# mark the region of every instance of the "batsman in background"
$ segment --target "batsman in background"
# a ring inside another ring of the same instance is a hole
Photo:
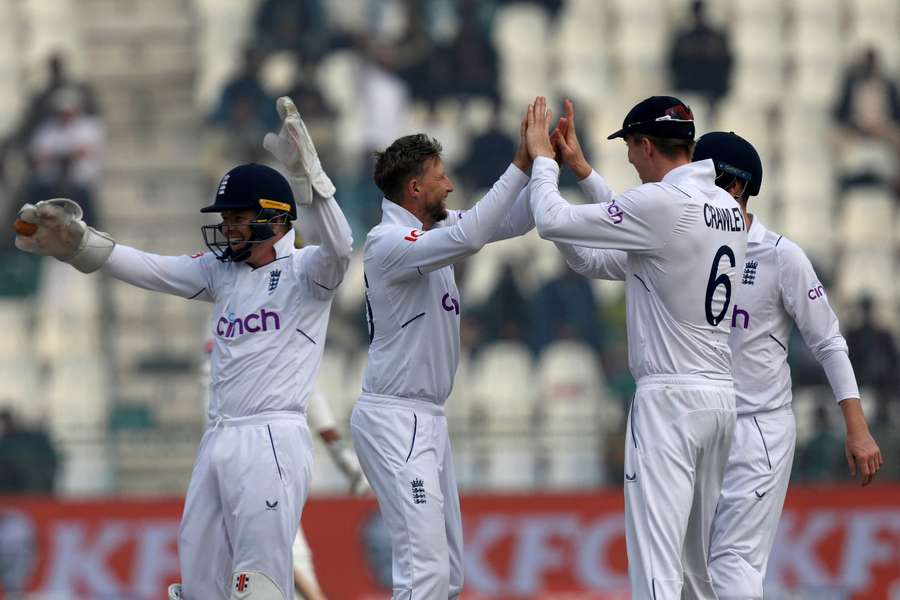
[[[463,585],[462,526],[459,500],[444,405],[452,389],[460,352],[460,301],[452,264],[479,251],[486,243],[524,234],[533,227],[526,189],[531,161],[524,146],[524,120],[520,129],[520,146],[511,164],[485,196],[467,211],[447,211],[445,198],[454,190],[441,159],[441,144],[423,134],[402,137],[378,154],[373,178],[383,194],[381,223],[369,232],[364,249],[364,269],[370,345],[361,395],[351,415],[351,432],[359,460],[377,498],[384,521],[391,532],[394,600],[458,598]]]
[[[707,569],[709,534],[734,428],[735,410],[727,320],[746,246],[746,232],[738,204],[716,185],[712,161],[691,162],[695,129],[691,110],[677,98],[656,95],[639,103],[625,117],[623,127],[608,138],[624,138],[629,158],[644,184],[615,196],[602,178],[593,171],[581,155],[574,125],[574,107],[566,101],[566,115],[550,138],[550,115],[541,96],[529,107],[526,139],[534,164],[529,193],[539,235],[564,247],[569,265],[584,275],[625,281],[629,366],[638,386],[630,409],[626,434],[625,469],[626,540],[632,597],[640,599],[716,598]],[[597,204],[571,205],[559,194],[556,155],[574,171]]]
[[[267,134],[264,144],[290,173],[291,184],[274,169],[254,164],[236,166],[220,181],[213,204],[200,211],[221,213],[222,223],[201,228],[209,252],[190,256],[159,256],[116,243],[110,236],[86,226],[76,203],[60,198],[22,207],[19,219],[37,226],[35,234],[15,238],[20,249],[63,260],[86,274],[101,269],[114,277],[142,288],[214,303],[210,384],[209,425],[201,441],[187,494],[178,540],[179,561],[183,583],[170,586],[170,597],[191,600],[223,599],[286,600],[292,596],[291,547],[309,487],[312,451],[305,412],[322,356],[331,302],[349,264],[352,242],[350,228],[333,196],[335,189],[322,168],[307,130],[290,98],[280,98],[277,105],[284,124],[279,135]],[[295,249],[291,222],[297,215],[294,195],[312,205],[305,215],[321,233],[322,245]]]
[[[355,453],[340,435],[335,417],[327,400],[320,392],[314,391],[310,399],[307,415],[310,428],[322,440],[333,462],[349,480],[349,493],[355,496],[366,495],[371,489],[362,471]],[[319,584],[314,568],[312,551],[305,537],[301,524],[294,541],[292,551],[294,572],[295,600],[325,600],[326,597]]]
[[[810,349],[823,368],[843,413],[846,429],[846,456],[851,475],[861,474],[862,486],[868,485],[883,463],[882,455],[868,428],[859,399],[859,393],[846,342],[840,332],[838,320],[812,266],[802,249],[789,239],[767,229],[747,208],[750,197],[760,193],[763,171],[759,154],[748,141],[731,132],[709,132],[698,140],[693,157],[695,161],[712,159],[716,170],[716,184],[737,199],[749,229],[746,257],[731,320],[730,346],[733,352],[737,418],[733,440],[712,528],[709,567],[719,600],[762,600],[764,580],[791,473],[796,437],[787,349],[791,329],[796,324]]]

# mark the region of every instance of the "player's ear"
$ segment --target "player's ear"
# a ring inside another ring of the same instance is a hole
[[[407,182],[405,188],[406,196],[410,198],[416,198],[420,195],[421,188],[419,179],[416,177],[411,177]]]

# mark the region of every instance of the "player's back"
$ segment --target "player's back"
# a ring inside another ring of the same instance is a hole
[[[746,232],[740,208],[733,198],[714,184],[713,169],[710,160],[682,166],[672,170],[660,183],[642,185],[622,196],[633,198],[633,207],[623,207],[624,219],[632,209],[636,220],[646,220],[649,240],[657,239],[646,248],[628,251],[627,312],[630,367],[635,378],[651,375],[689,375],[720,379],[731,379],[731,357],[728,344],[729,324],[727,317],[736,290],[738,270],[742,267],[746,245]]]

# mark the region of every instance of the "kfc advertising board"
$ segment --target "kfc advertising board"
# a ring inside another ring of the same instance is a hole
[[[113,500],[80,502],[8,498],[0,499],[0,575],[4,598],[16,598],[19,590],[26,590],[24,597],[45,600],[95,599],[114,600],[157,600],[165,597],[165,585],[179,579],[176,542],[181,503],[176,500],[147,501]],[[522,495],[469,495],[462,498],[466,540],[464,598],[599,600],[628,599],[622,493],[616,490],[601,493]],[[900,485],[874,485],[870,488],[846,487],[791,488],[769,567],[767,598],[900,600]],[[390,549],[387,533],[372,500],[317,498],[308,502],[303,519],[322,586],[332,600],[382,600],[389,597]]]

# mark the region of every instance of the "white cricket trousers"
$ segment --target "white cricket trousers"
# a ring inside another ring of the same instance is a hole
[[[293,580],[291,549],[309,487],[312,463],[311,437],[304,417],[301,413],[270,412],[251,416],[221,420],[211,423],[202,439],[188,489],[179,533],[178,548],[184,599],[189,600],[227,600],[231,594],[232,574],[254,571],[265,573],[280,589],[285,599],[293,597]],[[252,574],[245,588],[252,592],[253,580]]]
[[[732,382],[686,376],[651,376],[640,379],[629,413],[626,435],[625,470],[626,541],[632,598],[642,600],[716,599],[707,569],[710,528],[716,508],[735,423],[735,400]]]
[[[461,512],[446,419],[442,407],[428,402],[364,394],[354,407],[350,421],[353,440],[361,466],[375,493],[383,519],[391,533],[393,565],[393,600],[437,600],[458,598],[463,584],[463,552]]]
[[[788,487],[796,442],[796,425],[791,405],[770,411],[738,415],[733,441],[720,495],[717,512],[713,521],[709,561],[709,568],[719,600],[762,600],[767,563],[774,542]]]

